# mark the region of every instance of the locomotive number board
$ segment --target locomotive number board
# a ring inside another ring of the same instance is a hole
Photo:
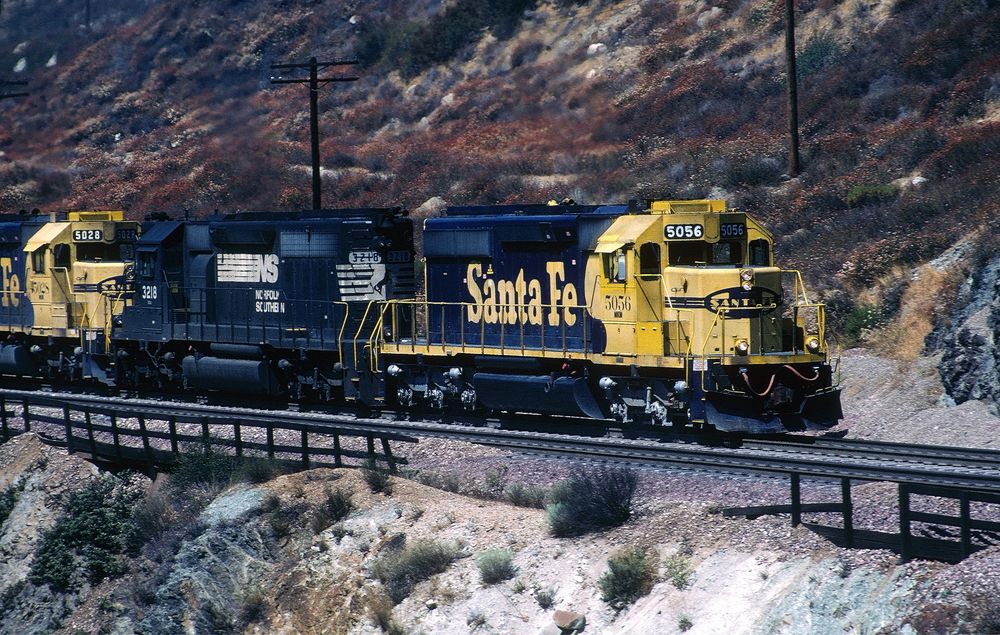
[[[746,234],[746,230],[745,225],[738,223],[722,223],[720,229],[721,238],[733,238],[744,237]]]
[[[701,239],[704,235],[704,227],[700,224],[672,224],[665,226],[664,233],[666,239]]]
[[[78,230],[74,230],[72,235],[75,242],[96,242],[104,240],[102,229],[80,229]]]

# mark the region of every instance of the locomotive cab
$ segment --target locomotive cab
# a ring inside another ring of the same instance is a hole
[[[33,334],[57,337],[79,337],[83,343],[101,341],[103,346],[112,317],[121,313],[127,299],[127,277],[131,276],[131,262],[138,233],[138,223],[124,220],[122,211],[76,211],[68,213],[66,220],[47,223],[27,241],[23,249],[28,258],[25,291],[34,311]]]

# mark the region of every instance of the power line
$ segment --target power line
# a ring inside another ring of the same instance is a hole
[[[270,80],[272,84],[309,83],[311,148],[312,154],[312,187],[313,209],[317,210],[321,209],[321,190],[319,144],[318,107],[318,95],[319,87],[328,83],[356,82],[360,77],[355,76],[341,76],[337,75],[319,78],[319,71],[331,67],[357,65],[358,60],[339,60],[327,62],[318,62],[316,57],[312,57],[307,63],[297,63],[271,64],[271,70],[300,70],[305,69],[309,71],[309,78],[294,78],[274,77]]]

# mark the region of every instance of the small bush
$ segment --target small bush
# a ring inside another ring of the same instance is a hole
[[[894,185],[858,185],[854,186],[849,189],[846,197],[846,201],[849,207],[860,207],[869,204],[878,203],[894,199],[898,193],[898,188]]]
[[[683,614],[678,620],[678,630],[682,632],[686,632],[693,627],[693,623],[690,618]]]
[[[326,490],[326,500],[314,513],[311,522],[311,526],[315,534],[320,533],[328,527],[346,518],[354,508],[352,500],[352,493],[341,488],[338,488],[332,491]]]
[[[550,494],[551,504],[547,507],[551,534],[558,537],[578,536],[592,531],[605,529],[623,524],[630,517],[632,500],[638,481],[635,471],[625,468],[601,468],[593,471],[579,470],[555,487]]]
[[[29,579],[37,584],[48,584],[55,590],[68,591],[78,583],[77,574],[82,573],[93,585],[107,578],[124,573],[127,568],[121,556],[129,542],[133,531],[132,516],[133,508],[141,493],[122,485],[113,477],[107,475],[70,496],[64,505],[64,516],[43,536],[29,574]]]
[[[366,597],[364,602],[367,610],[378,627],[385,633],[389,635],[405,635],[406,631],[396,621],[393,616],[393,601],[383,593],[380,592]]]
[[[173,504],[169,497],[164,491],[160,490],[148,496],[138,503],[132,511],[132,529],[128,538],[128,547],[134,553],[143,545],[164,535],[170,528],[174,520]]]
[[[192,451],[187,451],[181,454],[171,472],[171,483],[175,490],[186,490],[196,486],[203,486],[215,489],[222,489],[238,482],[263,483],[284,472],[280,463],[272,459],[257,457],[239,457],[229,454],[212,444]]]
[[[513,563],[513,553],[506,549],[491,549],[483,552],[477,557],[477,563],[483,583],[489,585],[510,579],[517,573],[517,568]]]
[[[475,630],[486,625],[487,619],[484,613],[478,610],[471,610],[467,617],[467,625],[473,630]]]
[[[393,601],[397,603],[408,597],[416,584],[442,572],[460,556],[457,549],[434,541],[424,540],[416,543],[403,551],[391,553],[379,558],[374,565],[373,572],[376,578],[382,582]]]
[[[809,39],[798,53],[796,59],[796,65],[797,73],[800,78],[813,75],[835,64],[841,57],[843,53],[841,47],[833,37],[827,34],[819,34]]]
[[[537,486],[533,486],[516,483],[507,488],[505,495],[507,501],[516,506],[543,509],[545,505],[546,491],[542,488]]]
[[[665,566],[664,576],[676,589],[683,590],[688,586],[692,572],[690,562],[687,558],[682,555],[674,555],[667,559]]]
[[[176,490],[184,490],[194,486],[207,486],[220,489],[229,486],[238,472],[239,462],[237,457],[225,454],[210,445],[198,451],[188,452],[179,455],[177,462],[173,468],[170,481]]]
[[[641,597],[649,593],[653,586],[655,574],[655,563],[645,550],[638,548],[633,548],[612,556],[608,559],[608,569],[598,581],[603,600],[613,607],[619,608],[632,603]]]
[[[844,328],[845,336],[853,342],[863,339],[864,332],[885,326],[887,319],[881,307],[877,305],[867,304],[861,304],[854,307],[844,320]]]
[[[361,474],[363,479],[373,493],[382,493],[386,495],[391,495],[392,491],[392,484],[389,474],[385,471],[379,468],[375,460],[369,460],[361,470]]]
[[[534,597],[539,606],[544,610],[551,608],[554,604],[555,600],[555,590],[551,589],[540,589],[535,592]]]

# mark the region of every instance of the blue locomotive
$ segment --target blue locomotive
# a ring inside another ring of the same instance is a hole
[[[192,389],[327,400],[344,397],[374,402],[381,393],[372,373],[356,371],[370,368],[371,344],[367,340],[385,300],[414,297],[413,223],[398,208],[386,209],[351,209],[293,213],[241,213],[194,221],[159,221],[146,223],[136,247],[134,298],[114,330],[118,361],[117,384],[124,387],[179,386]]]

